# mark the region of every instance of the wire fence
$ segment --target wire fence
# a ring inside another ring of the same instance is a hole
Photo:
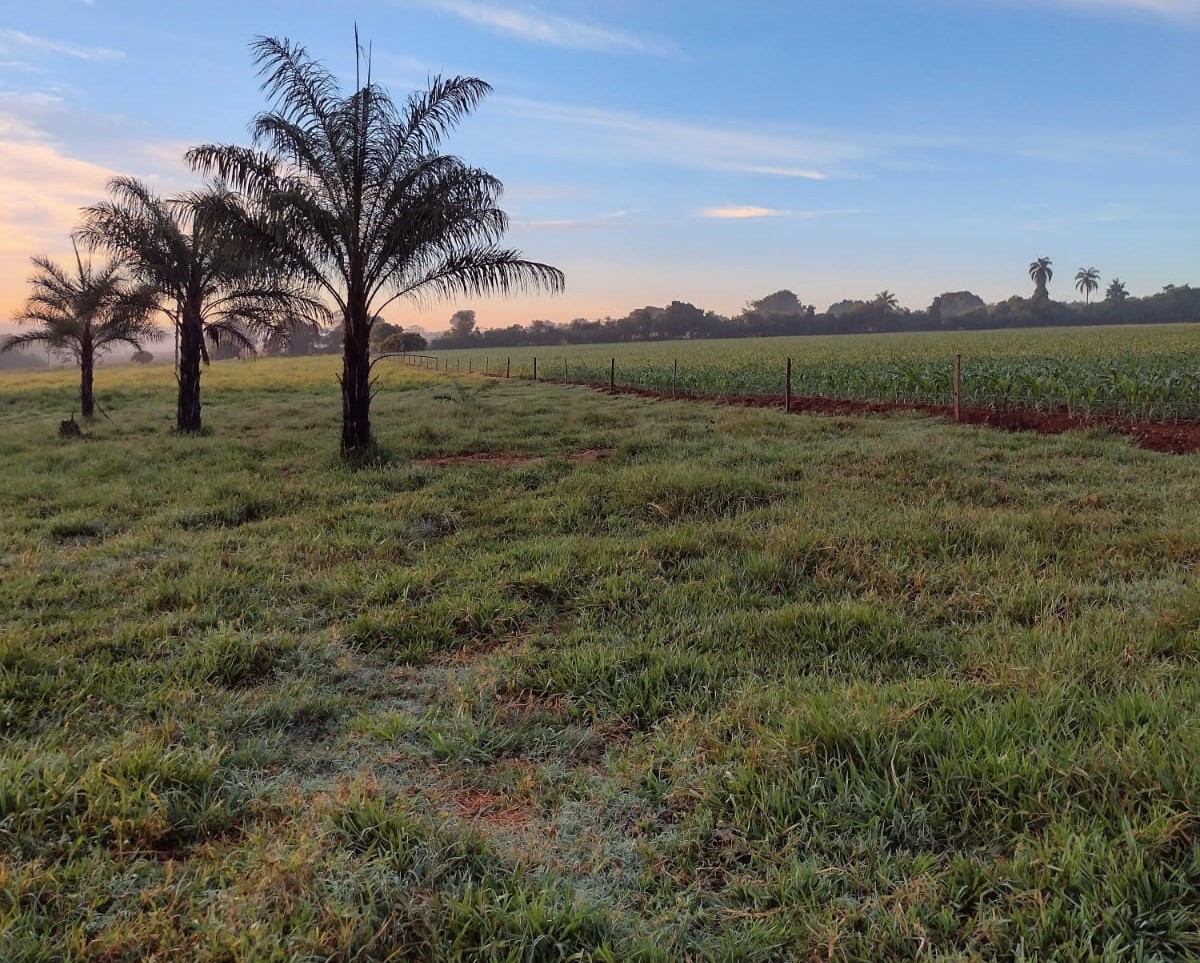
[[[776,362],[732,365],[628,362],[614,356],[603,362],[526,355],[515,358],[503,355],[456,357],[432,355],[404,356],[420,360],[421,366],[444,373],[557,382],[646,391],[666,397],[697,397],[775,399],[789,410],[802,399],[965,408],[1054,411],[1085,417],[1109,416],[1167,422],[1200,420],[1200,355],[1131,355],[1100,359],[1075,359],[1067,357],[949,357],[862,361],[797,362],[783,357]]]

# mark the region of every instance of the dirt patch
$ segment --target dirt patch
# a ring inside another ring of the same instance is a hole
[[[453,791],[451,798],[461,818],[483,823],[487,826],[499,829],[519,830],[525,828],[532,820],[533,816],[528,810],[528,804],[523,806],[511,798],[499,793],[467,788]]]
[[[536,456],[507,453],[486,452],[463,455],[420,459],[415,459],[416,464],[432,467],[446,467],[481,464],[507,468],[520,467],[547,462],[554,457],[561,457],[573,464],[598,462],[612,454],[610,449],[587,449],[564,456]]]
[[[1021,408],[1003,410],[990,408],[964,407],[960,413],[960,423],[985,426],[1008,431],[1031,431],[1043,434],[1059,434],[1069,431],[1103,428],[1128,437],[1140,448],[1166,453],[1185,454],[1200,451],[1200,421],[1183,421],[1171,423],[1139,421],[1112,416],[1085,417],[1068,413],[1065,409],[1043,411]],[[953,421],[953,406],[915,403],[876,402],[808,396],[795,396],[792,400],[792,412],[835,416],[885,414],[900,411],[917,412]],[[680,391],[674,396],[681,400],[703,401],[757,408],[783,408],[783,396],[735,395],[706,394]],[[617,386],[614,393],[661,399],[672,397],[670,392],[642,388]],[[608,386],[582,382],[571,382],[609,394]]]

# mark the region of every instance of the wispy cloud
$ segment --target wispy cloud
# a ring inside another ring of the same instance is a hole
[[[1200,17],[1200,0],[1059,0],[1076,7],[1097,9],[1120,8],[1173,17],[1185,18]]]
[[[120,59],[125,56],[123,52],[106,47],[82,46],[32,35],[12,29],[1,29],[0,34],[0,52],[21,49],[38,53],[53,54],[91,61],[110,61]]]
[[[771,218],[787,218],[810,219],[833,216],[857,214],[862,211],[848,209],[838,210],[788,210],[749,205],[725,205],[701,209],[695,215],[701,218],[723,220],[741,220]]]
[[[590,157],[614,157],[618,159],[777,177],[822,180],[838,175],[851,162],[865,156],[863,145],[843,136],[775,129],[753,130],[732,126],[700,125],[629,112],[508,97],[496,97],[496,104],[511,115],[539,122],[572,127],[578,132],[568,141],[560,141],[569,150],[579,151]]]
[[[183,166],[178,145],[122,141],[102,160],[81,158],[48,129],[53,126],[77,127],[76,118],[57,96],[46,94],[19,94],[0,91],[0,222],[5,226],[0,235],[0,321],[9,317],[24,296],[30,256],[39,253],[61,258],[70,252],[69,234],[78,224],[80,208],[104,197],[108,180],[119,172],[130,172],[153,179],[164,176],[172,183],[158,185],[172,189]]]
[[[599,227],[613,224],[638,213],[636,209],[622,209],[590,217],[565,218],[527,219],[517,219],[512,222],[512,226],[535,229],[552,229],[586,227]]]
[[[1200,21],[1200,0],[1048,0],[1051,4],[1062,7],[1070,7],[1081,11],[1097,13],[1122,12],[1141,14],[1180,21]],[[1034,0],[1024,0],[1026,5],[1033,5]],[[1040,6],[1044,0],[1037,0]]]
[[[675,45],[663,40],[641,37],[618,29],[592,24],[529,7],[519,9],[479,0],[421,0],[424,4],[479,26],[526,41],[570,49],[620,53],[637,53],[664,56],[676,53]]]

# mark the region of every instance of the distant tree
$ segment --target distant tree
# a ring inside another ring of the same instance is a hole
[[[1121,302],[1128,298],[1129,296],[1125,283],[1118,278],[1114,278],[1106,290],[1105,299],[1112,302]]]
[[[747,305],[746,311],[766,316],[773,315],[781,315],[796,316],[804,314],[805,308],[798,297],[790,290],[784,289],[755,301],[750,301]]]
[[[1085,303],[1090,303],[1090,295],[1099,288],[1100,275],[1097,269],[1092,267],[1087,269],[1082,268],[1078,271],[1075,277],[1075,285],[1078,290],[1085,294]]]
[[[162,337],[163,333],[153,325],[152,316],[157,309],[157,293],[153,286],[135,283],[127,275],[121,262],[109,261],[97,267],[89,261],[85,263],[76,248],[74,269],[66,269],[45,257],[32,258],[35,270],[30,280],[33,290],[23,309],[15,318],[18,324],[36,325],[32,331],[6,338],[0,350],[6,352],[33,344],[43,344],[56,353],[72,357],[80,370],[80,406],[83,417],[94,416],[94,370],[96,358],[119,343],[127,344],[140,351],[143,343]]]
[[[154,356],[152,353],[143,349],[139,349],[132,354],[130,360],[135,363],[143,365],[148,365],[153,362]]]
[[[372,345],[379,345],[386,339],[391,336],[401,334],[403,330],[401,326],[385,321],[380,318],[376,318],[372,326],[371,335],[371,339]]]
[[[897,296],[893,293],[885,289],[877,294],[873,300],[874,305],[886,312],[891,312],[899,309],[899,302]]]
[[[1035,286],[1034,299],[1042,301],[1048,300],[1048,283],[1053,278],[1052,262],[1049,257],[1041,257],[1030,263],[1029,268],[1029,275]]]
[[[476,326],[476,312],[472,309],[460,309],[453,314],[450,320],[448,334],[457,343],[468,344],[478,333]]]
[[[407,332],[397,331],[389,335],[376,345],[379,351],[386,354],[421,352],[428,348],[428,342],[423,336],[416,332]]]
[[[502,184],[488,173],[438,151],[443,137],[492,90],[478,78],[434,78],[400,108],[371,77],[371,62],[356,38],[356,79],[354,92],[344,96],[335,75],[297,43],[260,36],[254,43],[255,56],[272,109],[254,119],[254,139],[267,150],[213,144],[192,149],[188,156],[197,169],[229,179],[236,187],[250,191],[274,215],[302,277],[321,288],[342,315],[343,338],[341,451],[347,456],[370,445],[371,384],[370,332],[378,313],[396,299],[478,294],[487,295],[536,288],[557,292],[565,286],[562,272],[497,246],[509,223],[498,205]]]
[[[165,300],[165,312],[176,326],[179,343],[176,427],[179,432],[198,432],[201,428],[200,373],[210,359],[205,337],[216,347],[230,341],[252,352],[256,346],[246,332],[269,335],[295,323],[323,319],[327,313],[323,306],[286,276],[289,265],[274,241],[274,233],[241,198],[220,183],[167,199],[155,195],[147,185],[133,178],[119,177],[109,183],[112,199],[85,209],[80,236],[92,248],[107,248],[126,260],[138,278],[157,287]]]
[[[946,321],[986,308],[986,302],[980,297],[968,291],[947,292],[935,297],[928,310],[928,314],[937,320]]]

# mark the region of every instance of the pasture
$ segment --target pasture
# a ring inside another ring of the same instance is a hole
[[[1048,437],[953,425],[915,414],[853,419],[602,395],[586,388],[428,373],[384,365],[372,422],[380,447],[375,462],[353,470],[338,460],[337,358],[220,362],[204,372],[205,433],[174,436],[171,369],[99,369],[92,439],[57,437],[78,388],[72,371],[0,378],[0,960],[241,960],[1170,960],[1200,955],[1200,458],[1144,452],[1104,430]],[[653,360],[716,345],[630,347]]]

